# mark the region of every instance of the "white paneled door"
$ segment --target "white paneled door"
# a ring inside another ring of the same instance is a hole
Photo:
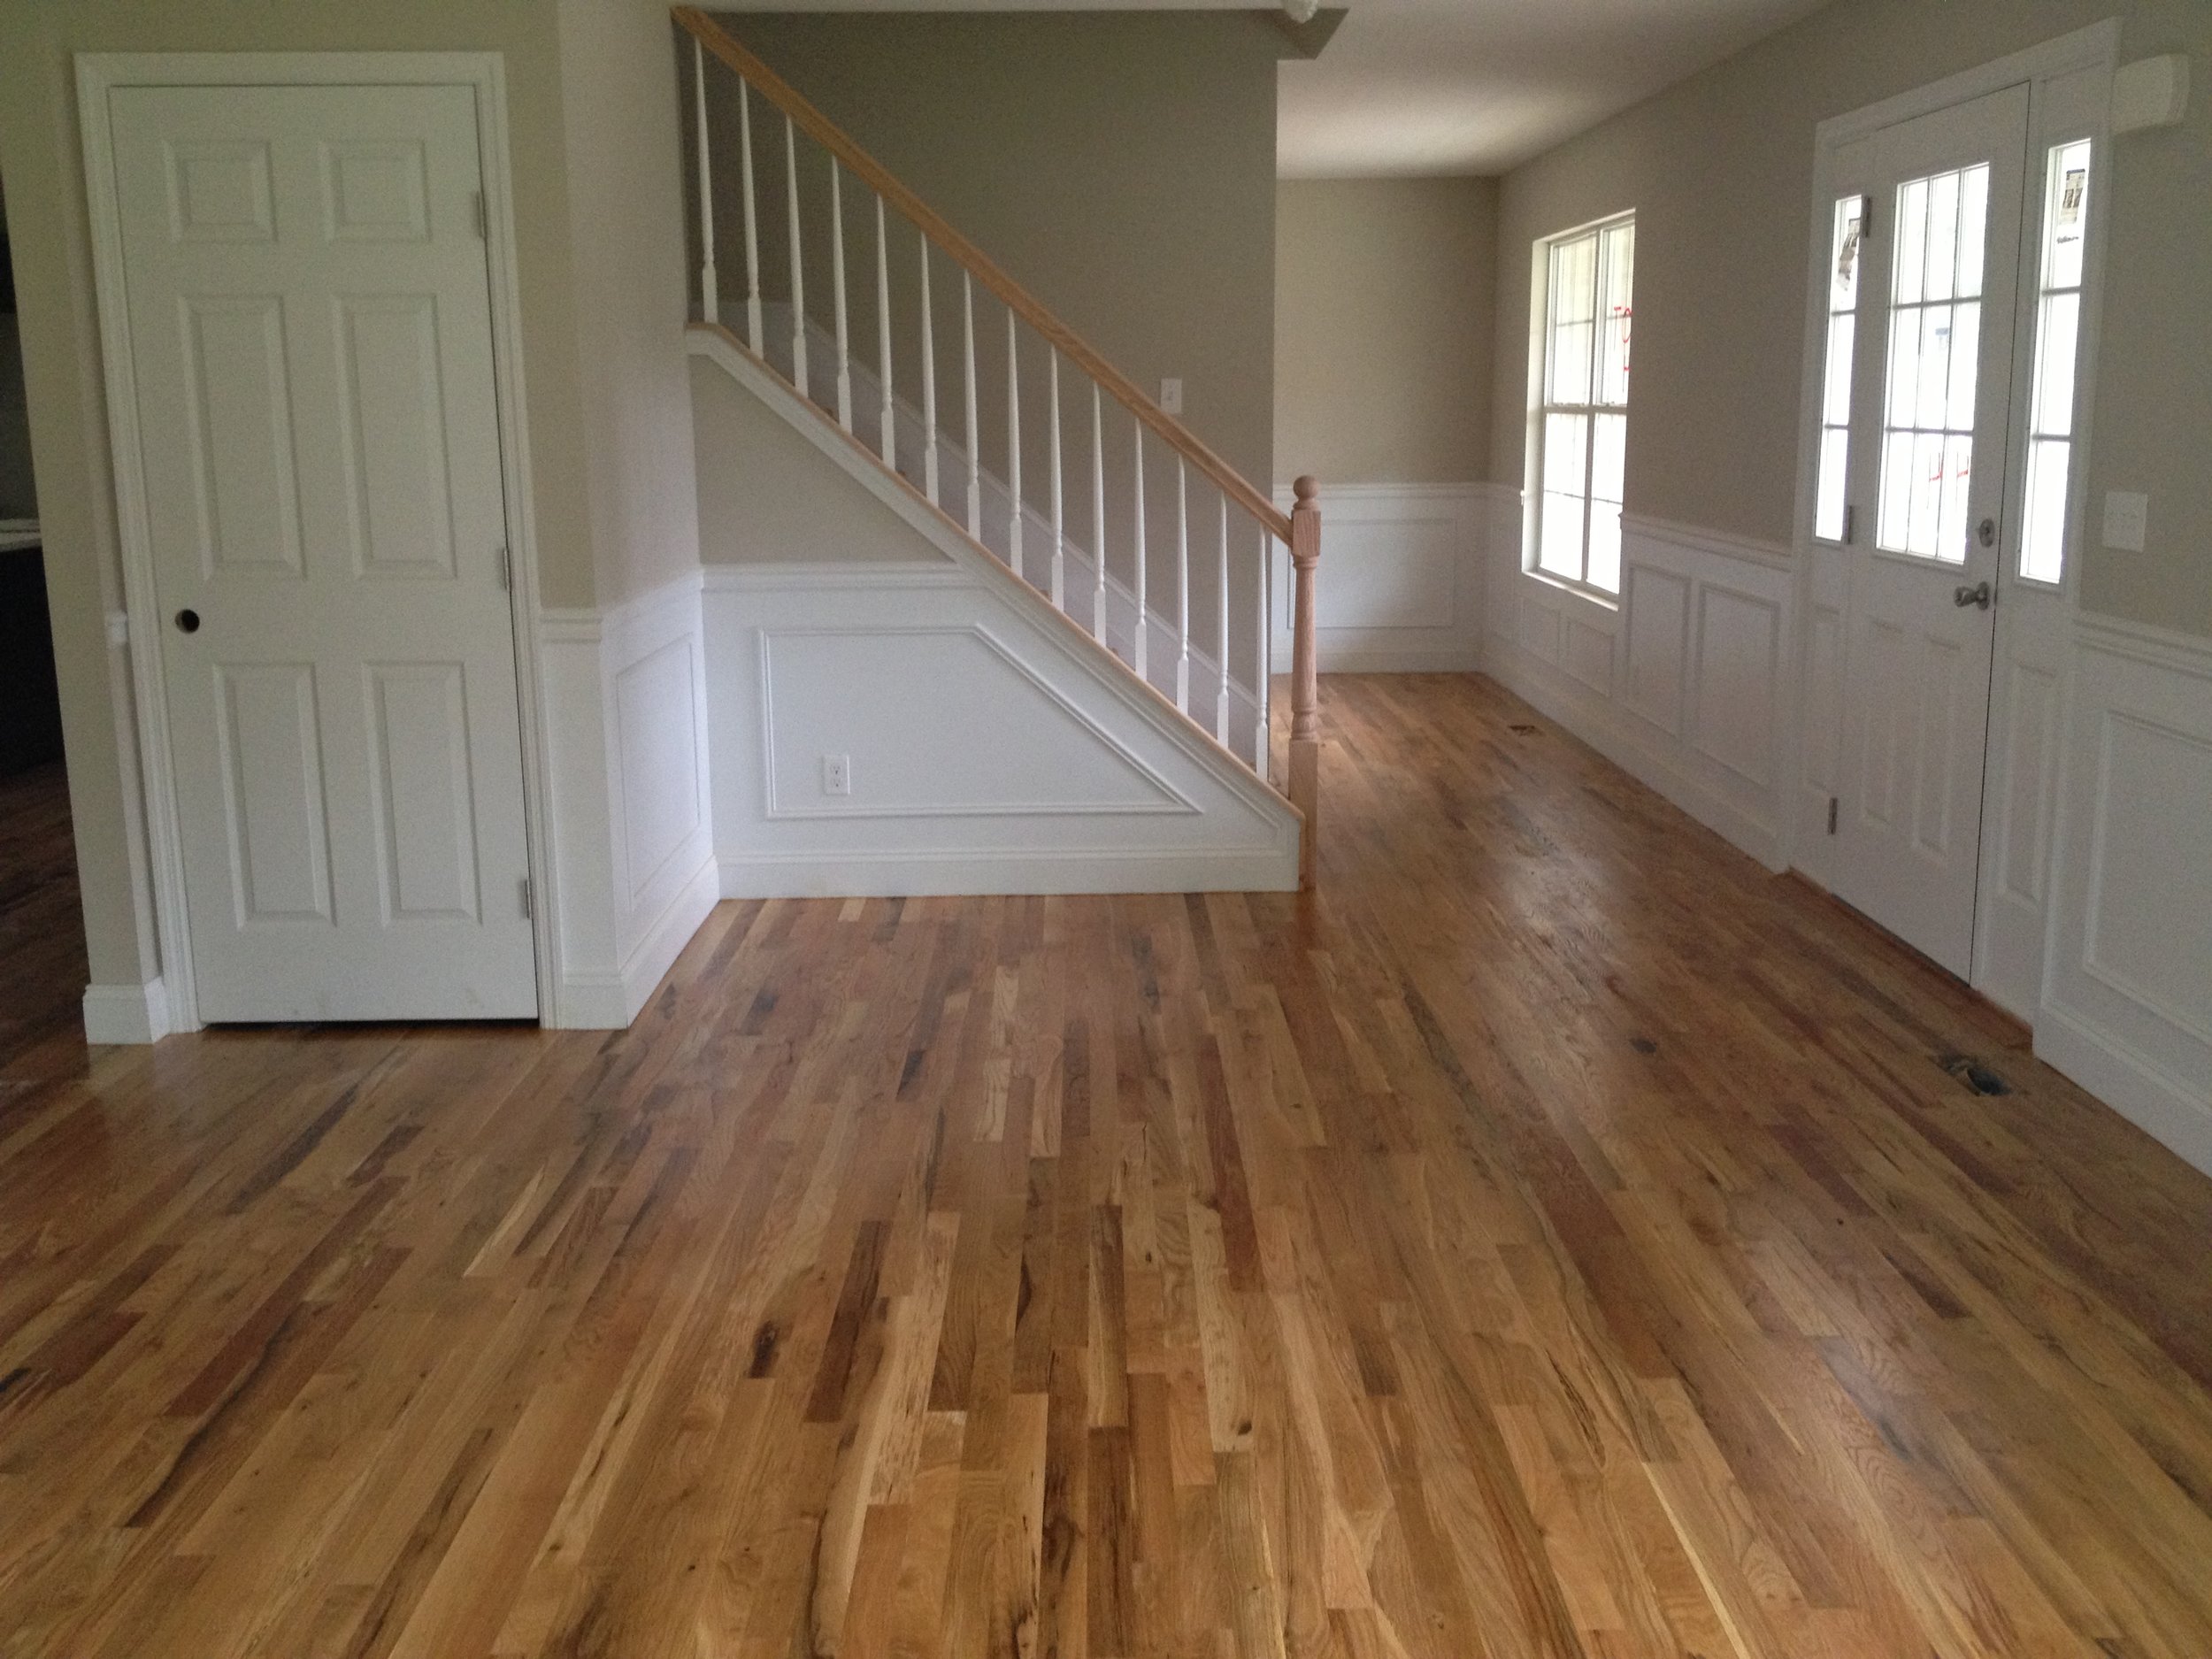
[[[1971,973],[1996,600],[1998,595],[2029,96],[2024,85],[1878,131],[1839,151],[1828,385],[1824,399],[1824,474],[1841,481],[1849,566],[1837,892],[1848,902],[1963,979]]]
[[[109,104],[137,410],[198,1013],[207,1021],[527,1017],[536,1014],[515,652],[511,616],[475,92],[468,87],[119,87]]]

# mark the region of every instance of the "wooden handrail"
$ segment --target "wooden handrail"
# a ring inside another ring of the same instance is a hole
[[[911,191],[879,164],[757,56],[732,37],[712,17],[695,6],[673,7],[672,19],[705,49],[753,87],[937,245],[1219,488],[1235,503],[1286,544],[1293,540],[1293,521],[1176,419],[1170,415]]]

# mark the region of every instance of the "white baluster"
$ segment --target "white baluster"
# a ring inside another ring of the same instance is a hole
[[[965,417],[967,472],[966,517],[967,531],[971,537],[980,541],[980,479],[977,411],[977,395],[972,278],[963,269]]]
[[[1216,710],[1215,733],[1217,741],[1226,748],[1229,738],[1228,713],[1231,682],[1229,655],[1229,505],[1226,492],[1223,493],[1220,505],[1217,627],[1219,680]]]
[[[1101,388],[1093,380],[1092,463],[1092,491],[1093,521],[1092,551],[1094,565],[1094,582],[1092,618],[1094,639],[1102,645],[1106,642],[1107,575],[1102,407]]]
[[[803,396],[810,395],[803,294],[801,219],[795,157],[795,131],[791,119],[787,115],[786,132],[787,213],[789,228],[793,325],[793,384]]]
[[[1148,634],[1147,531],[1142,453],[1142,422],[1140,418],[1133,424],[1133,467],[1134,477],[1135,573],[1134,578],[1135,618],[1133,643],[1133,665],[1140,680],[1148,680]]]
[[[1048,392],[1051,406],[1049,453],[1053,548],[1050,570],[1050,598],[1056,609],[1065,611],[1064,578],[1065,545],[1061,414],[1056,348],[1048,348]]]
[[[747,285],[747,319],[749,344],[757,356],[764,351],[764,332],[757,239],[754,166],[748,83],[741,78],[739,81],[741,109],[741,154]]]
[[[1174,696],[1179,710],[1187,715],[1189,705],[1190,651],[1189,535],[1187,509],[1187,465],[1178,456],[1178,606],[1177,619],[1179,644]]]
[[[833,156],[829,158],[830,190],[833,227],[833,309],[837,366],[836,385],[837,411],[840,425],[849,434],[853,429],[844,227],[841,211],[841,170]]]
[[[933,505],[940,504],[939,466],[939,441],[933,315],[930,279],[930,243],[926,235],[918,238],[920,255],[921,349],[923,366],[925,447],[925,492]]]
[[[703,44],[694,37],[695,104],[702,257],[701,284],[703,319],[710,324],[718,323],[718,278],[717,270],[710,151]]]
[[[895,411],[893,386],[893,365],[886,211],[882,196],[876,196],[878,315],[881,390],[880,419],[880,451],[886,466],[896,472]]]
[[[1271,584],[1274,541],[1263,526],[1259,534],[1259,561],[1257,582],[1259,603],[1254,693],[1257,710],[1254,738],[1254,768],[1265,780],[1270,772],[1270,703],[1271,688]]]
[[[1022,544],[1023,511],[1018,376],[1017,357],[1017,319],[1010,306],[1007,318],[1008,380],[1008,426],[1010,516],[1008,565],[1018,575],[1025,575]]]

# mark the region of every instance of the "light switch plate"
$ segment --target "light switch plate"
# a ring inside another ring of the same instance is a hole
[[[1179,415],[1183,412],[1183,381],[1179,378],[1166,378],[1161,381],[1160,406],[1165,413]]]
[[[2109,491],[2106,495],[2102,540],[2106,548],[2140,552],[2146,548],[2148,498],[2143,492]]]

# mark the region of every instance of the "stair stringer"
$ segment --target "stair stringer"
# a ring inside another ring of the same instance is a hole
[[[687,334],[690,352],[719,369],[828,464],[822,477],[791,478],[792,488],[856,488],[895,517],[883,539],[912,548],[895,562],[787,561],[772,565],[710,565],[706,572],[706,650],[717,850],[726,896],[1291,890],[1297,886],[1298,813],[1252,771],[956,525],[724,330],[702,324]],[[849,753],[854,793],[835,798],[822,792],[820,758]]]

